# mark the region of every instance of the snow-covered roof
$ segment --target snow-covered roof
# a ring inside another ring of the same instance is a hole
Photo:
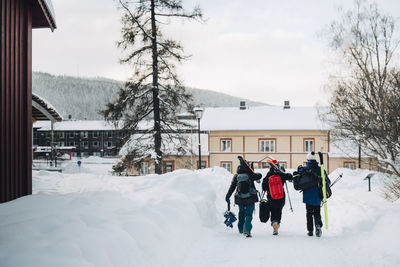
[[[72,121],[63,121],[54,123],[54,130],[57,131],[90,131],[111,130],[116,130],[116,129],[113,124],[108,123],[102,120],[82,120],[76,121],[70,120]],[[47,131],[51,130],[51,123],[48,121],[39,121],[35,123],[34,123],[33,127],[35,128],[39,128],[38,131]]]
[[[63,119],[59,112],[58,112],[54,106],[50,104],[50,102],[41,96],[37,95],[39,94],[32,93],[32,117],[36,120],[55,120],[59,121]]]
[[[276,130],[327,130],[327,127],[323,125],[318,115],[318,108],[314,107],[290,107],[289,109],[285,109],[281,106],[259,106],[255,107],[249,107],[246,109],[242,110],[238,107],[206,108],[205,109],[201,122],[201,130]]]

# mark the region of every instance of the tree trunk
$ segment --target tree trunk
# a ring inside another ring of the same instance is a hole
[[[157,38],[157,32],[155,14],[155,5],[154,0],[151,0],[151,17],[152,35],[153,39],[152,40],[152,45],[153,75],[152,90],[153,96],[154,118],[154,130],[155,152],[157,156],[155,160],[155,173],[162,174],[162,161],[161,142],[161,138],[160,115],[160,105],[158,95],[159,95],[158,82],[158,61]]]

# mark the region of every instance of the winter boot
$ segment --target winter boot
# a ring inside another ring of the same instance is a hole
[[[317,225],[316,228],[316,229],[315,233],[317,237],[321,237],[322,233],[321,226]]]
[[[272,225],[273,229],[273,235],[278,235],[278,230],[280,226],[280,224],[276,222],[275,221]]]
[[[245,237],[247,238],[251,238],[252,237],[251,233],[244,233]]]
[[[307,235],[309,236],[313,236],[313,232],[312,231],[308,231]]]

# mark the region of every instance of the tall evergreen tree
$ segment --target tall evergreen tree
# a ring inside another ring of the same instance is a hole
[[[107,104],[103,114],[106,120],[116,123],[122,122],[122,128],[125,141],[130,143],[125,161],[137,163],[150,156],[155,160],[155,172],[161,175],[163,151],[173,144],[182,154],[186,148],[184,136],[177,134],[180,128],[186,125],[177,119],[177,113],[183,109],[191,110],[191,95],[186,92],[180,81],[176,72],[175,64],[187,58],[183,52],[183,48],[179,42],[166,38],[163,33],[162,27],[169,24],[172,18],[180,18],[193,20],[202,19],[201,10],[197,7],[191,12],[185,12],[181,0],[143,0],[133,1],[119,0],[119,6],[123,12],[122,19],[122,39],[117,45],[125,52],[120,63],[132,65],[134,72],[132,76],[119,91],[117,99]]]

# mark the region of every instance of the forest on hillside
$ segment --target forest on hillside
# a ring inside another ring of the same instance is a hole
[[[105,78],[87,78],[59,75],[55,75],[39,72],[34,72],[32,80],[33,93],[45,99],[66,119],[71,115],[71,119],[82,120],[100,120],[104,118],[98,112],[104,108],[106,103],[115,97],[120,86],[123,86],[123,82]],[[203,107],[226,107],[239,106],[240,100],[246,100],[247,104],[251,106],[266,105],[265,103],[256,102],[209,90],[189,88],[186,89],[193,95],[195,105]]]

